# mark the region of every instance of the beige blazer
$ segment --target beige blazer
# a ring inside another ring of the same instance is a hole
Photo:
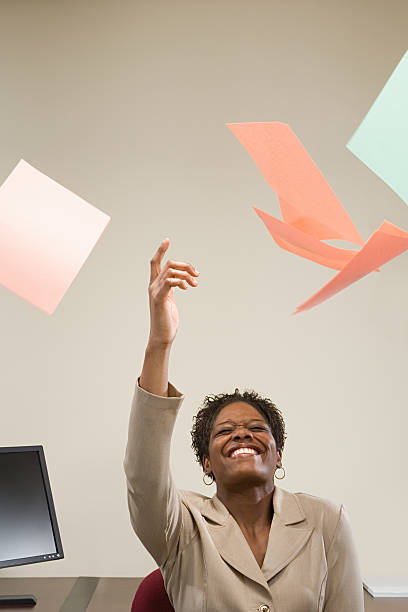
[[[130,417],[128,441],[124,464],[127,481],[130,518],[134,530],[161,570],[169,597],[176,612],[364,612],[363,591],[357,555],[345,509],[326,500],[303,493],[291,493],[276,486],[273,497],[274,514],[270,530],[268,546],[262,568],[258,565],[246,540],[233,516],[216,496],[209,498],[202,494],[176,489],[169,468],[170,441],[177,414],[184,396],[169,382],[169,397],[160,397],[143,390],[137,383]]]

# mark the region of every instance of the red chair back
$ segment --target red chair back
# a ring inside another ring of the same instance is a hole
[[[159,568],[143,579],[138,588],[132,604],[131,612],[174,612],[174,609],[171,604],[164,586],[163,578]]]

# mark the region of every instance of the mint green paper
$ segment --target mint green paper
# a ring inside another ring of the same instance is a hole
[[[408,52],[406,52],[392,74],[362,122],[346,146],[355,155],[373,171],[385,182],[408,204]]]

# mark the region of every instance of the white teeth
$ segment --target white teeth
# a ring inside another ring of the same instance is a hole
[[[248,448],[239,448],[234,451],[231,456],[232,457],[236,456],[240,454],[250,454],[254,455],[258,453],[254,449]]]

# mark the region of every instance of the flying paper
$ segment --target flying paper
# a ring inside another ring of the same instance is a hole
[[[366,116],[350,140],[347,145],[348,149],[363,162],[385,182],[408,204],[408,52],[406,52],[395,69]]]
[[[358,280],[395,257],[401,254],[408,249],[408,233],[385,220],[380,227],[374,232],[364,246],[350,262],[320,290],[296,309],[296,313],[309,309],[334,295],[357,280]]]
[[[7,288],[48,314],[52,314],[84,263],[110,220],[110,217],[22,160],[17,165],[0,188],[0,283]]]
[[[277,122],[226,124],[249,153],[270,185],[276,191],[283,219],[282,221],[254,207],[255,211],[264,223],[272,237],[280,247],[298,255],[339,271],[337,275],[311,298],[299,306],[295,312],[301,312],[319,304],[385,263],[408,249],[408,233],[385,221],[365,245],[361,236],[318,168],[288,125]],[[362,250],[344,249],[331,246],[321,241],[330,238],[342,239],[362,246]]]

